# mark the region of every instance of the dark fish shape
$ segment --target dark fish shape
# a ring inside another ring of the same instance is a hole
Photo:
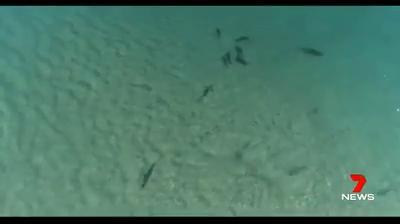
[[[156,163],[153,163],[144,175],[143,177],[143,181],[141,187],[144,188],[147,184],[152,174],[155,167]]]
[[[241,56],[237,55],[236,59],[235,57],[236,62],[237,62],[243,65],[248,65],[248,62]]]
[[[230,52],[225,53],[222,57],[222,61],[223,63],[226,67],[231,64],[232,64],[231,57],[231,56]]]
[[[198,101],[202,101],[209,93],[214,91],[214,86],[212,85],[209,85],[205,86],[202,94],[199,98]]]
[[[237,46],[235,46],[236,53],[239,55],[243,54],[243,49],[241,47]]]
[[[204,97],[208,95],[208,93],[209,93],[214,90],[213,85],[209,85],[205,87],[203,91],[202,97]]]
[[[217,27],[215,31],[218,38],[222,37],[221,36],[221,30],[218,28]]]
[[[235,39],[236,42],[247,41],[251,39],[247,36],[242,36]]]
[[[294,176],[299,174],[307,170],[308,167],[306,166],[295,166],[288,170],[288,175],[290,176]]]
[[[240,64],[244,65],[248,65],[248,63],[245,59],[243,53],[243,49],[240,47],[239,46],[235,46],[236,54],[236,56],[235,61],[239,63]]]
[[[319,57],[324,56],[324,53],[316,49],[312,48],[301,48],[301,51],[305,54],[307,54],[313,56]]]

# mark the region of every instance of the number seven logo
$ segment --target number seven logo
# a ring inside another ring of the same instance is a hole
[[[350,176],[353,181],[357,182],[353,190],[354,193],[358,193],[362,191],[362,189],[367,181],[364,175],[360,174],[351,174]]]

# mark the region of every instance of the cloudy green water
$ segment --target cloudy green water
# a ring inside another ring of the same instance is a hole
[[[400,71],[398,59],[400,32],[398,24],[400,8],[394,7],[242,7],[1,7],[0,12],[0,206],[0,215],[133,215],[137,216],[180,215],[397,215],[400,207],[400,168],[399,164],[400,106],[399,91]],[[341,201],[341,194],[351,193],[355,183],[348,178],[351,173],[362,173],[368,179],[362,193],[375,193],[375,201]]]

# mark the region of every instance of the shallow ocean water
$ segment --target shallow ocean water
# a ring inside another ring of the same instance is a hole
[[[0,215],[73,215],[287,215],[398,215],[399,201],[400,167],[398,163],[400,133],[399,66],[398,59],[400,32],[396,23],[400,14],[398,7],[182,7],[1,7],[0,12],[0,142]],[[375,194],[374,201],[343,201],[340,195],[351,193],[355,183],[349,178],[351,173],[361,173],[368,179],[362,192]]]

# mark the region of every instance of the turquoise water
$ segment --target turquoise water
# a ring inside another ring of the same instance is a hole
[[[127,215],[142,216],[165,215],[226,215],[230,216],[253,215],[398,215],[400,205],[398,152],[400,141],[399,63],[398,59],[400,32],[397,24],[400,9],[395,7],[163,7],[1,7],[0,12],[0,128],[0,215],[72,215]],[[353,173],[361,173],[368,179],[362,193],[375,195],[375,201],[343,201],[340,196],[351,192],[355,184],[348,176]]]

